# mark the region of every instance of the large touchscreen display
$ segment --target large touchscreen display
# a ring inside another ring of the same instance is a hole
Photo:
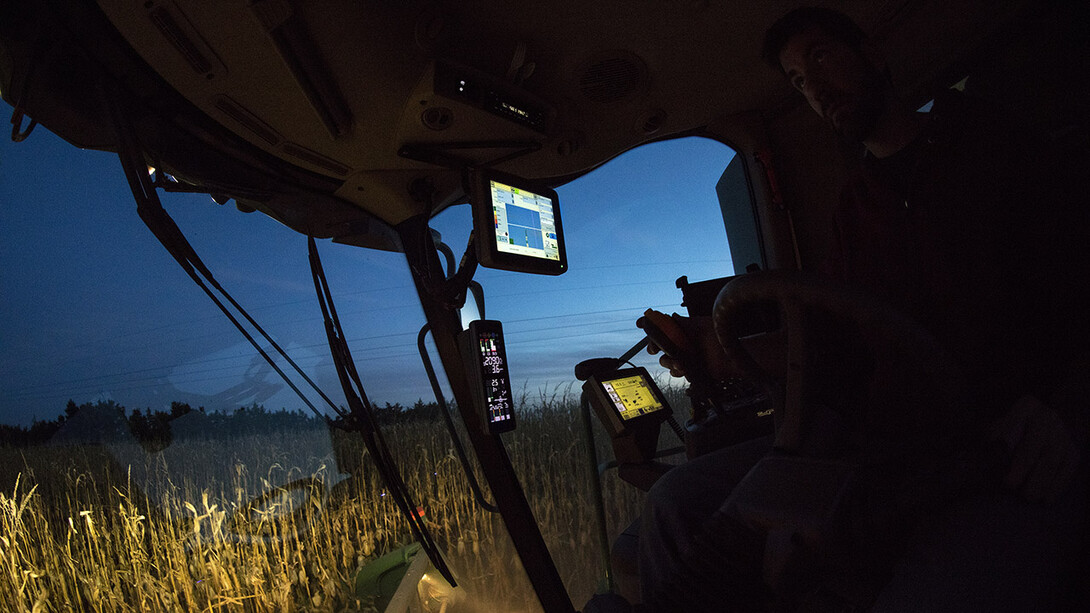
[[[495,230],[496,249],[500,252],[559,262],[560,254],[556,221],[554,215],[555,203],[551,197],[490,179],[489,183]]]
[[[529,273],[555,275],[563,274],[567,269],[567,264],[558,196],[555,191],[541,184],[491,171],[478,171],[472,174],[471,200],[473,211],[476,247],[479,263],[486,267]]]

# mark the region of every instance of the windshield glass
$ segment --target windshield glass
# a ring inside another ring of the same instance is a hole
[[[356,436],[332,435],[183,273],[141,224],[114,155],[77,150],[40,128],[25,144],[0,144],[0,296],[0,424],[0,521],[7,539],[2,565],[6,610],[110,602],[152,610],[201,609],[232,603],[256,610],[340,610],[375,604],[357,582],[360,570],[409,543],[408,531]],[[503,321],[520,419],[518,431],[503,435],[573,602],[581,603],[595,590],[598,573],[587,490],[587,469],[572,368],[582,359],[619,355],[640,339],[634,321],[645,308],[680,311],[676,277],[699,280],[733,273],[714,187],[733,152],[709,140],[685,139],[638,148],[560,190],[572,271],[556,279],[481,269],[476,277],[487,290],[486,316]],[[321,242],[319,246],[356,365],[418,508],[477,604],[490,611],[536,607],[499,520],[474,503],[417,352],[416,337],[424,322],[403,256]],[[331,364],[307,266],[305,238],[265,217],[214,204],[204,195],[164,194],[163,203],[217,277],[339,407],[344,404]],[[636,490],[607,475],[606,499],[614,535],[639,511]],[[445,211],[433,223],[458,255],[464,249],[469,227],[468,206]],[[321,398],[299,383],[321,414],[333,414]],[[609,458],[604,434],[599,431],[600,459]],[[663,378],[653,358],[637,360]]]

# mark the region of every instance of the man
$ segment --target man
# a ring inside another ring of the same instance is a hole
[[[914,317],[946,346],[965,375],[971,398],[962,435],[966,449],[983,449],[993,440],[1007,449],[1000,474],[1006,488],[993,487],[985,473],[945,505],[906,527],[898,565],[876,563],[845,590],[819,586],[841,604],[890,611],[1038,610],[1054,592],[1085,516],[1079,454],[1072,427],[1084,418],[1090,386],[1081,363],[1088,348],[1085,305],[1077,303],[1079,262],[1085,262],[1085,245],[1066,228],[1087,226],[1077,211],[1067,209],[1061,192],[1044,196],[1042,176],[1051,168],[1031,141],[996,114],[968,98],[944,93],[929,114],[917,113],[895,96],[884,61],[862,32],[847,16],[823,9],[801,8],[786,15],[767,32],[763,55],[803,95],[812,109],[845,140],[862,144],[867,152],[859,170],[844,190],[836,217],[837,254],[825,266],[826,272],[847,285],[866,290]],[[705,456],[666,475],[651,491],[641,534],[641,572],[646,603],[663,611],[680,602],[694,609],[718,610],[726,599],[735,610],[762,609],[777,597],[763,585],[764,538],[720,506],[749,468],[769,450],[770,440],[760,440]],[[707,324],[689,321],[688,332],[706,348],[709,369],[724,377],[724,362]],[[665,356],[659,361],[676,375],[683,374],[677,361]]]

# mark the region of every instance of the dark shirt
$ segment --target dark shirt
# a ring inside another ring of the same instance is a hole
[[[1086,306],[1082,303],[1081,265],[1086,262],[1085,222],[1062,191],[1063,181],[1051,175],[1057,166],[1048,160],[1047,148],[1033,142],[1014,126],[971,99],[953,92],[936,100],[928,125],[913,143],[888,159],[867,158],[844,190],[835,219],[839,251],[833,268],[844,282],[869,290],[919,320],[952,354],[969,384],[979,423],[1004,413],[1019,396],[1030,393],[1045,399],[1068,364],[1087,350]]]

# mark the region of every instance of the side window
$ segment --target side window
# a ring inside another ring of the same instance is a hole
[[[766,259],[761,241],[757,217],[742,158],[734,155],[716,186],[716,190],[721,208],[732,260],[735,264],[739,273],[754,264],[766,269]]]

